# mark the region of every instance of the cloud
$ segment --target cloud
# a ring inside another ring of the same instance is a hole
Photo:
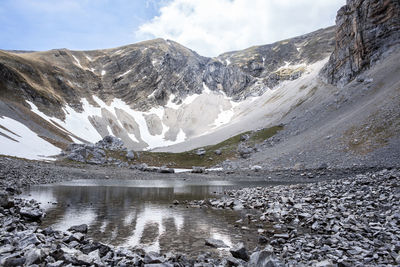
[[[255,45],[265,44],[306,33],[325,27],[333,25],[337,10],[345,4],[345,0],[322,0],[318,1],[310,0],[228,0],[204,0],[200,1],[188,0],[172,0],[159,9],[159,15],[141,25],[135,33],[137,38],[141,40],[159,37],[176,41],[188,47],[205,56],[215,56],[224,52],[246,48]]]

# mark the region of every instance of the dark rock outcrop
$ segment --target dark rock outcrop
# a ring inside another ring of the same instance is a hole
[[[390,53],[391,48],[400,45],[400,2],[397,0],[348,0],[346,5],[338,11],[336,19],[336,40],[335,49],[331,56],[329,61],[321,72],[327,82],[343,86],[364,70],[371,66],[380,58],[386,54]]]

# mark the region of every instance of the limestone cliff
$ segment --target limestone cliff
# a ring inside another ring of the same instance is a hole
[[[322,71],[322,75],[327,82],[343,86],[364,70],[368,68],[383,56],[389,54],[392,49],[400,44],[400,2],[397,0],[348,0],[346,5],[338,11],[336,21],[336,34],[335,49],[331,56],[329,61]]]

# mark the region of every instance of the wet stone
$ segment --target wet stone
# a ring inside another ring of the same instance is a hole
[[[69,228],[68,231],[75,232],[83,233],[87,233],[88,229],[88,228],[87,224],[83,224],[79,225],[76,225]]]
[[[239,243],[234,246],[234,247],[230,249],[230,251],[233,257],[241,259],[246,261],[249,260],[249,256],[246,248],[244,244],[245,243]]]
[[[221,240],[210,238],[209,238],[205,240],[205,245],[210,246],[216,248],[222,248],[229,247]]]

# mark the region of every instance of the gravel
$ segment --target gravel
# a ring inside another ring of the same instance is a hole
[[[267,231],[260,229],[260,241],[267,244],[268,249],[286,265],[303,265],[326,266],[340,264],[344,266],[369,266],[400,265],[400,169],[385,169],[380,171],[369,172],[338,180],[333,180],[310,184],[284,185],[272,187],[261,187],[227,191],[225,197],[204,202],[194,201],[193,205],[204,205],[220,208],[235,208],[239,206],[251,210],[259,210],[259,218],[242,221],[261,225],[273,225],[273,228]]]

